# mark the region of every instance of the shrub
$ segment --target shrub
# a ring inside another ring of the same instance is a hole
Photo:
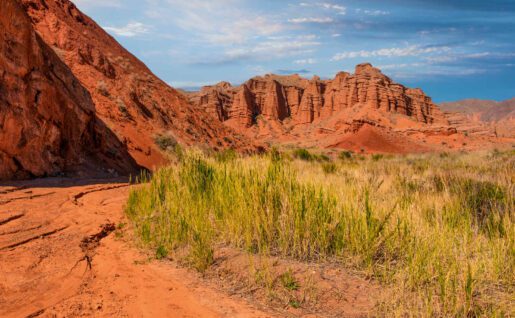
[[[381,154],[373,154],[372,156],[372,160],[374,161],[378,161],[382,159],[385,156]]]
[[[109,97],[110,95],[110,94],[107,87],[106,83],[103,81],[99,81],[97,85],[97,90],[101,95],[105,97]]]
[[[343,160],[347,160],[352,159],[353,153],[350,151],[342,151],[339,155],[339,159]]]
[[[159,259],[163,259],[167,257],[168,253],[166,249],[163,245],[159,245],[159,246],[156,251],[156,259],[161,260]]]
[[[300,286],[298,282],[295,278],[291,269],[290,269],[284,273],[279,277],[283,287],[287,289],[288,290],[293,291],[298,290]]]
[[[164,135],[159,135],[155,136],[154,140],[157,146],[163,151],[169,151],[174,149],[178,144],[176,140],[172,135],[168,134],[162,134]]]
[[[119,112],[123,115],[123,117],[127,118],[131,118],[130,112],[128,110],[125,104],[121,99],[117,99],[117,103]]]
[[[334,163],[324,163],[322,164],[322,168],[324,172],[324,173],[329,174],[333,174],[337,172],[338,168],[336,164]]]
[[[315,157],[314,156],[314,155],[310,153],[307,149],[302,148],[300,149],[295,150],[293,154],[295,158],[306,161],[313,161]]]

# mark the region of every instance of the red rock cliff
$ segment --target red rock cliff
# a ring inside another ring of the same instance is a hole
[[[32,25],[22,6],[15,0],[1,0],[0,6],[0,179],[6,179],[51,176],[67,171],[77,171],[79,166],[91,170],[125,173],[138,171],[138,167],[112,132],[96,117],[94,104],[88,92],[66,66],[33,29]]]
[[[298,75],[286,76],[268,75],[251,79],[239,87],[233,87],[226,83],[203,88],[199,93],[191,95],[190,101],[199,108],[216,115],[222,121],[236,121],[240,128],[252,126],[256,121],[256,117],[261,116],[269,121],[282,121],[288,118],[296,125],[303,125],[330,118],[348,109],[357,107],[372,110],[377,110],[387,113],[396,113],[404,115],[419,123],[432,124],[436,123],[447,124],[445,117],[435,104],[419,89],[410,89],[394,82],[378,69],[369,64],[362,64],[357,66],[354,75],[344,72],[338,73],[334,80],[321,80],[317,76],[310,80],[302,79]]]
[[[155,135],[166,134],[187,145],[200,145],[216,148],[248,148],[249,144],[227,127],[210,118],[218,112],[224,113],[221,107],[212,108],[209,115],[201,110],[195,110],[182,95],[155,76],[144,64],[127,51],[90,18],[85,15],[69,0],[18,0],[23,4],[33,23],[34,27],[43,40],[49,45],[71,70],[82,84],[90,93],[98,115],[127,146],[129,153],[141,165],[151,168],[164,162],[164,156],[154,141]]]

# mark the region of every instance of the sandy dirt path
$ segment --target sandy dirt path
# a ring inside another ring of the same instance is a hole
[[[123,208],[130,186],[120,180],[101,181],[95,180],[46,179],[27,182],[12,183],[0,187],[0,317],[75,317],[79,316],[96,317],[271,317],[275,315],[253,306],[243,299],[229,296],[213,287],[202,283],[201,279],[193,273],[164,262],[148,261],[148,257],[125,241],[116,237],[112,227],[123,220]]]

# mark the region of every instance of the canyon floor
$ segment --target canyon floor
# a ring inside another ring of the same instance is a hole
[[[137,248],[130,234],[130,229],[120,229],[120,224],[126,224],[123,209],[130,187],[126,180],[74,180],[61,178],[8,183],[0,186],[0,278],[0,317],[75,317],[79,316],[108,317],[276,317],[290,314],[273,312],[266,308],[252,303],[243,297],[231,295],[226,290],[222,291],[213,280],[206,280],[195,272],[180,267],[170,261],[157,261]]]

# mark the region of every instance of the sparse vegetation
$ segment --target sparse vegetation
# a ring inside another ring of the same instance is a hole
[[[157,251],[161,248],[182,258],[185,263],[203,272],[213,263],[216,248],[223,245],[238,248],[252,255],[272,255],[300,261],[321,262],[335,262],[346,268],[358,269],[384,286],[388,296],[375,308],[381,316],[452,317],[507,317],[515,315],[513,296],[515,292],[515,226],[514,173],[515,157],[512,152],[496,152],[492,154],[463,154],[392,156],[360,161],[340,160],[328,168],[327,163],[316,163],[308,150],[295,151],[293,161],[286,160],[274,149],[269,156],[221,160],[193,152],[186,153],[178,164],[156,171],[152,178],[143,176],[142,181],[146,183],[131,190],[126,210],[142,243]],[[284,288],[293,290],[301,288],[291,272],[278,277]],[[301,304],[293,297],[290,306],[296,307]]]
[[[130,112],[128,110],[126,105],[121,99],[117,99],[117,104],[119,112],[126,118],[129,119],[131,118]]]
[[[169,151],[174,150],[174,148],[179,144],[176,140],[172,135],[168,134],[161,134],[163,135],[158,135],[154,137],[154,140],[156,144],[161,150],[165,151]]]
[[[288,270],[279,277],[284,288],[288,290],[293,291],[298,290],[300,286],[298,282],[295,278],[293,273],[291,269]]]
[[[294,157],[301,160],[308,161],[313,161],[315,158],[316,157],[307,150],[308,149],[301,148],[300,149],[296,149],[293,153]]]
[[[354,154],[350,151],[342,151],[339,155],[339,159],[342,160],[348,160],[352,159],[353,155]]]
[[[109,91],[105,82],[101,80],[101,81],[98,82],[97,86],[97,90],[101,95],[105,97],[109,97],[110,95]]]

